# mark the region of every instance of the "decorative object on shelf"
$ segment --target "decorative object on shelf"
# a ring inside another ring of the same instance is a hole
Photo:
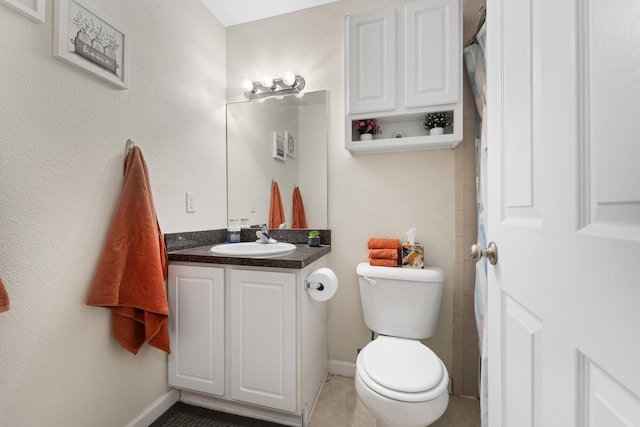
[[[425,129],[429,130],[429,135],[442,135],[444,132],[444,128],[452,124],[447,113],[445,112],[434,112],[432,113],[427,113],[424,118],[423,125]]]
[[[273,150],[272,155],[274,159],[277,159],[282,161],[286,161],[285,139],[280,135],[276,132],[273,132]]]
[[[54,3],[54,56],[95,76],[121,89],[127,89],[128,74],[127,69],[127,59],[128,38],[126,34],[110,24],[102,18],[74,0],[59,0]]]
[[[313,230],[309,232],[308,239],[308,246],[313,247],[319,247],[320,245],[320,235],[318,231],[317,230]]]
[[[353,123],[354,128],[360,135],[360,140],[371,140],[373,137],[373,135],[381,133],[381,130],[378,124],[376,119],[364,119],[362,120],[354,120]]]
[[[282,78],[274,79],[265,75],[260,81],[254,82],[248,79],[242,80],[242,87],[246,98],[250,99],[257,99],[275,96],[281,96],[291,94],[299,94],[305,86],[305,79],[291,71],[285,71]]]
[[[393,134],[393,138],[403,138],[404,136],[403,132],[401,131],[397,131]]]

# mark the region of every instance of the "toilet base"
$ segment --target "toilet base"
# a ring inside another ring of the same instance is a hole
[[[356,371],[355,380],[355,386],[357,395],[368,410],[376,416],[376,427],[426,427],[433,423],[443,415],[448,405],[449,399],[448,390],[443,393],[434,399],[424,402],[416,402],[410,403],[393,400],[379,394],[370,389],[362,380]]]

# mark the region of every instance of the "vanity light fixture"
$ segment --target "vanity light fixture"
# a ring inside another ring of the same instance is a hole
[[[242,80],[242,88],[247,99],[257,99],[275,96],[281,97],[288,94],[299,94],[305,86],[305,79],[291,71],[285,71],[282,78],[273,79],[267,76],[263,77],[260,81],[254,82],[248,79]]]

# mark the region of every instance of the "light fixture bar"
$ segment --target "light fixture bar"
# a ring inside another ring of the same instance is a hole
[[[271,80],[273,81],[272,86],[268,86],[267,82],[255,81],[257,82],[250,82],[249,80],[245,80],[243,84],[243,89],[245,97],[249,99],[257,99],[275,96],[282,96],[290,94],[298,94],[305,88],[305,79],[297,74],[294,79],[290,78],[292,73],[286,72],[284,77]],[[292,85],[287,83],[293,81]]]

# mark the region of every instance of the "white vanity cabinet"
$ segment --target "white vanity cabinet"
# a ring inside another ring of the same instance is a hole
[[[257,271],[232,269],[230,273],[231,363],[231,398],[246,402],[288,411],[295,411],[296,369],[296,326],[295,275],[291,273]]]
[[[168,279],[169,325],[171,344],[171,353],[168,359],[168,380],[170,385],[220,396],[224,395],[225,387],[225,355],[224,351],[225,327],[225,306],[224,269],[198,266],[170,265]]]
[[[462,25],[461,0],[421,0],[411,3],[348,15],[345,19],[346,107],[346,146],[352,153],[369,152],[384,152],[439,148],[453,148],[462,138]],[[453,125],[445,135],[428,135],[421,124],[426,112],[447,112],[452,115]],[[376,118],[383,133],[375,136],[374,140],[360,141],[359,136],[353,129],[352,120]]]
[[[175,262],[169,264],[169,286],[170,328],[172,352],[169,358],[169,384],[181,390],[181,401],[203,407],[273,421],[286,425],[305,426],[327,371],[328,362],[327,339],[327,304],[312,299],[305,290],[305,279],[311,271],[326,264],[323,258],[302,269],[291,269]]]

